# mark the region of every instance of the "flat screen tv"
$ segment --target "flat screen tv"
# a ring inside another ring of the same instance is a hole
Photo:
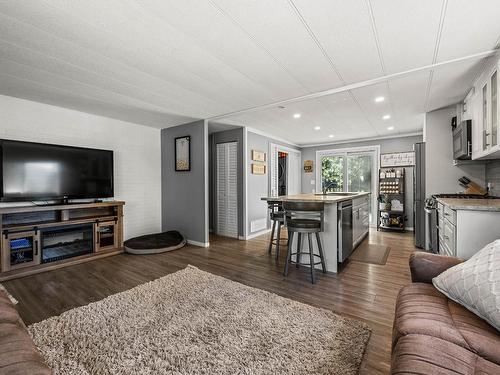
[[[113,151],[94,149],[8,140],[0,140],[1,191],[0,201],[21,201],[82,199],[114,197],[113,181]]]

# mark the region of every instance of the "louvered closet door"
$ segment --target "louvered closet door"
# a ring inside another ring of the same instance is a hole
[[[217,144],[217,234],[230,237],[238,237],[238,231],[237,182],[237,142]]]

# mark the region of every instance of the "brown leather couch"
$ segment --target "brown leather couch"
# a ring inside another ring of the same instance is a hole
[[[421,252],[414,252],[410,258],[410,267],[413,283],[401,289],[397,299],[393,332],[391,374],[428,375],[432,374],[447,375],[487,375],[500,374],[500,332],[468,310],[443,295],[432,284],[432,278],[449,268],[461,262],[460,259]]]
[[[52,374],[51,369],[46,365],[28,333],[25,326],[16,309],[4,291],[0,290],[0,375],[48,375]]]

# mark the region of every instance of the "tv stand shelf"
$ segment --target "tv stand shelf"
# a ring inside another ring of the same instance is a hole
[[[81,203],[57,205],[8,206],[0,208],[0,233],[2,237],[0,244],[0,281],[26,276],[124,252],[123,251],[123,207],[125,203],[121,201],[108,201],[96,203]]]

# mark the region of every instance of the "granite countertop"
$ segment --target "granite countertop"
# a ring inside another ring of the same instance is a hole
[[[500,211],[500,199],[482,199],[444,198],[437,198],[437,201],[447,206],[452,209],[457,210],[466,210],[489,211]]]
[[[289,195],[276,197],[262,197],[261,200],[268,201],[292,201],[315,202],[323,202],[328,204],[332,203],[336,203],[344,201],[353,199],[371,194],[367,192],[363,192],[361,193],[351,193],[354,195],[347,196],[325,195],[317,195],[312,193],[306,194]]]

